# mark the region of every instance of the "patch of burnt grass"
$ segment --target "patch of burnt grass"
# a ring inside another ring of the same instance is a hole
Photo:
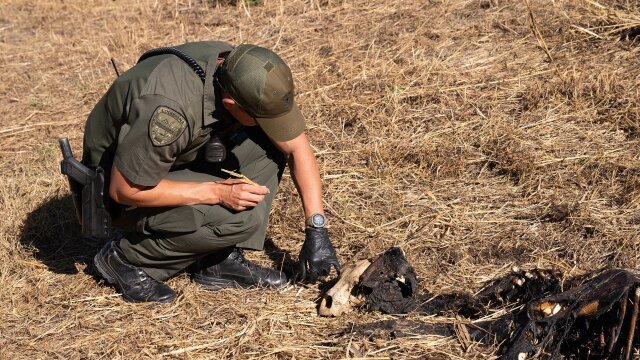
[[[500,243],[495,246],[487,246],[480,250],[477,256],[480,259],[484,261],[506,263],[512,262],[515,263],[528,263],[531,259],[531,255],[535,249],[525,244],[513,243]]]
[[[544,222],[561,222],[568,218],[573,210],[570,205],[566,204],[554,204],[549,206],[540,217],[540,220]]]
[[[509,178],[514,185],[519,185],[526,181],[532,174],[534,167],[533,149],[529,148],[525,142],[514,136],[508,134],[504,134],[491,140],[483,146],[482,151],[488,159],[486,163],[486,168],[497,175]]]
[[[593,161],[584,165],[575,172],[586,184],[591,189],[617,206],[623,206],[631,204],[637,201],[637,197],[640,192],[640,164],[632,159],[620,159],[620,162],[604,161]]]
[[[620,40],[625,41],[632,41],[634,42],[640,38],[640,26],[636,26],[622,31],[620,33]]]

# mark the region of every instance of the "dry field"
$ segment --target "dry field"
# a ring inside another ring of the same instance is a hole
[[[129,68],[146,49],[196,40],[221,39],[232,43],[249,42],[273,48],[290,64],[295,76],[298,101],[307,119],[309,134],[320,162],[331,236],[342,261],[372,257],[391,246],[402,246],[421,280],[422,290],[437,293],[478,290],[490,278],[506,273],[513,265],[555,267],[572,276],[612,266],[640,270],[640,3],[636,0],[587,1],[573,0],[439,0],[417,1],[321,0],[263,0],[260,5],[212,0],[146,1],[2,0],[0,15],[0,359],[277,358],[418,358],[439,359],[496,358],[496,346],[464,345],[455,337],[420,336],[376,341],[350,334],[351,326],[386,319],[390,315],[354,313],[338,319],[317,318],[315,305],[323,285],[293,285],[279,291],[258,290],[209,292],[198,288],[183,274],[168,282],[181,295],[173,305],[127,304],[110,288],[96,282],[89,264],[101,245],[79,238],[65,179],[59,173],[58,136],[70,137],[76,156],[80,157],[84,119],[115,77],[109,58],[115,58],[121,71]],[[301,207],[291,180],[286,176],[271,216],[269,254],[250,254],[255,261],[276,266],[296,257],[303,240]],[[456,319],[413,315],[408,318],[448,323]]]

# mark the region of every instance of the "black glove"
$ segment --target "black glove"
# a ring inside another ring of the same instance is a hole
[[[318,276],[325,276],[329,274],[332,265],[339,275],[341,268],[334,249],[329,239],[328,234],[325,228],[307,228],[305,231],[305,240],[299,255],[299,279],[314,282]]]

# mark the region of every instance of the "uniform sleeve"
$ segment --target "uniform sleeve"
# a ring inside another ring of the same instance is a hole
[[[126,179],[138,185],[145,186],[155,186],[168,173],[178,154],[187,147],[190,141],[192,125],[188,121],[185,113],[178,103],[160,95],[145,95],[132,102],[127,125],[123,126],[120,133],[114,163]]]

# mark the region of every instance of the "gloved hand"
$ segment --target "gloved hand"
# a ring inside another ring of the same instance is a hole
[[[329,274],[332,265],[339,275],[341,268],[334,249],[329,239],[328,234],[325,228],[307,228],[305,231],[305,240],[299,255],[299,280],[306,280],[310,282],[315,282],[318,276],[325,276]]]

